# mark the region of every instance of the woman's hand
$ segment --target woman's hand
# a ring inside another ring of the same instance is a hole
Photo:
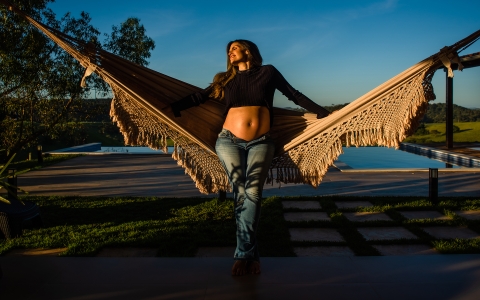
[[[336,110],[331,112],[327,115],[326,115],[320,116],[322,115],[317,114],[317,119],[321,119],[329,116],[337,112],[339,110]]]
[[[176,115],[171,105],[168,105],[164,107],[159,110],[164,114],[168,116],[180,117],[180,116],[179,112],[177,116],[177,113]]]

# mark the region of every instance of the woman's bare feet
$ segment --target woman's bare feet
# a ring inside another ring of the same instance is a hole
[[[261,272],[260,262],[258,261],[249,261],[248,268],[248,273],[251,274],[260,274]]]
[[[236,260],[232,268],[232,275],[235,276],[241,276],[247,274],[248,271],[247,266],[248,261],[244,260]]]

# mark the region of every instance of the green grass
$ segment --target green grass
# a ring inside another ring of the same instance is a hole
[[[194,256],[198,248],[204,246],[222,246],[235,247],[235,223],[233,215],[233,202],[229,199],[222,202],[216,199],[194,198],[121,197],[115,198],[85,197],[38,197],[28,196],[22,198],[39,204],[44,224],[42,228],[26,228],[22,237],[9,240],[0,240],[0,256],[15,248],[68,248],[62,255],[67,256],[94,256],[104,247],[154,247],[158,249],[157,255],[164,257],[174,256],[187,257]],[[382,244],[428,244],[442,253],[480,253],[480,239],[438,240],[423,231],[422,226],[464,226],[480,234],[480,222],[463,219],[455,214],[455,210],[480,210],[480,199],[443,197],[436,206],[423,197],[307,197],[290,198],[270,197],[263,201],[258,237],[261,255],[266,257],[279,256],[294,256],[293,246],[308,246],[347,245],[358,255],[380,255],[373,245]],[[319,201],[323,210],[330,216],[332,222],[286,222],[282,213],[299,210],[282,208],[281,200],[297,201],[304,200]],[[288,227],[305,227],[336,228],[344,238],[346,242],[291,242]],[[356,228],[365,226],[371,227],[402,226],[418,236],[418,240],[366,241]],[[386,213],[393,221],[350,222],[343,213],[353,211],[377,211]],[[452,217],[450,220],[436,220],[430,219],[408,220],[398,212],[403,210],[435,210]],[[350,209],[338,209],[334,201],[360,200],[373,202],[373,207]]]
[[[453,136],[454,142],[467,142],[480,142],[480,122],[459,122],[453,124],[458,127],[459,127],[460,131],[454,133]],[[436,130],[438,133],[434,134],[422,135],[413,135],[405,139],[404,142],[421,143],[426,143],[445,142],[446,140],[445,131],[446,133],[445,123],[432,123],[428,124],[425,124],[427,130],[431,132]]]

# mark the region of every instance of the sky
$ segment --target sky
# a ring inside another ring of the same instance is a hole
[[[327,105],[349,103],[418,62],[480,29],[480,1],[411,0],[345,1],[285,0],[267,1],[241,1],[123,0],[57,0],[49,5],[59,18],[69,11],[77,18],[83,10],[88,13],[92,19],[91,23],[103,33],[110,33],[113,25],[118,26],[129,17],[138,17],[146,29],[146,34],[155,41],[156,47],[152,52],[148,67],[159,72],[200,87],[207,87],[216,73],[226,69],[225,47],[230,40],[247,39],[257,44],[264,59],[264,64],[272,64],[279,70],[291,85],[320,105]],[[480,67],[455,72],[453,81],[454,103],[467,108],[480,108]],[[432,103],[445,103],[445,72],[439,69],[434,76],[433,84],[437,99]],[[274,105],[280,107],[296,107],[277,90]],[[480,52],[480,41],[478,41],[459,55]]]

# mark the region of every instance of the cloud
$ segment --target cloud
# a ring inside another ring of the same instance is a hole
[[[374,3],[367,6],[356,9],[349,9],[344,12],[346,17],[345,21],[349,21],[374,15],[382,14],[393,11],[396,8],[397,2],[396,0],[386,0],[386,1]]]
[[[347,23],[356,20],[366,18],[373,16],[380,15],[393,12],[397,6],[397,0],[387,0],[385,1],[372,3],[368,5],[364,6],[360,6],[353,8],[343,9],[335,11],[325,13],[317,16],[316,24],[321,26],[336,24]]]
[[[143,11],[135,15],[142,20],[141,21],[148,30],[148,35],[153,38],[168,35],[173,33],[178,32],[190,26],[196,22],[195,18],[192,13],[187,11],[167,10],[156,9],[152,9],[147,11],[148,12]]]

